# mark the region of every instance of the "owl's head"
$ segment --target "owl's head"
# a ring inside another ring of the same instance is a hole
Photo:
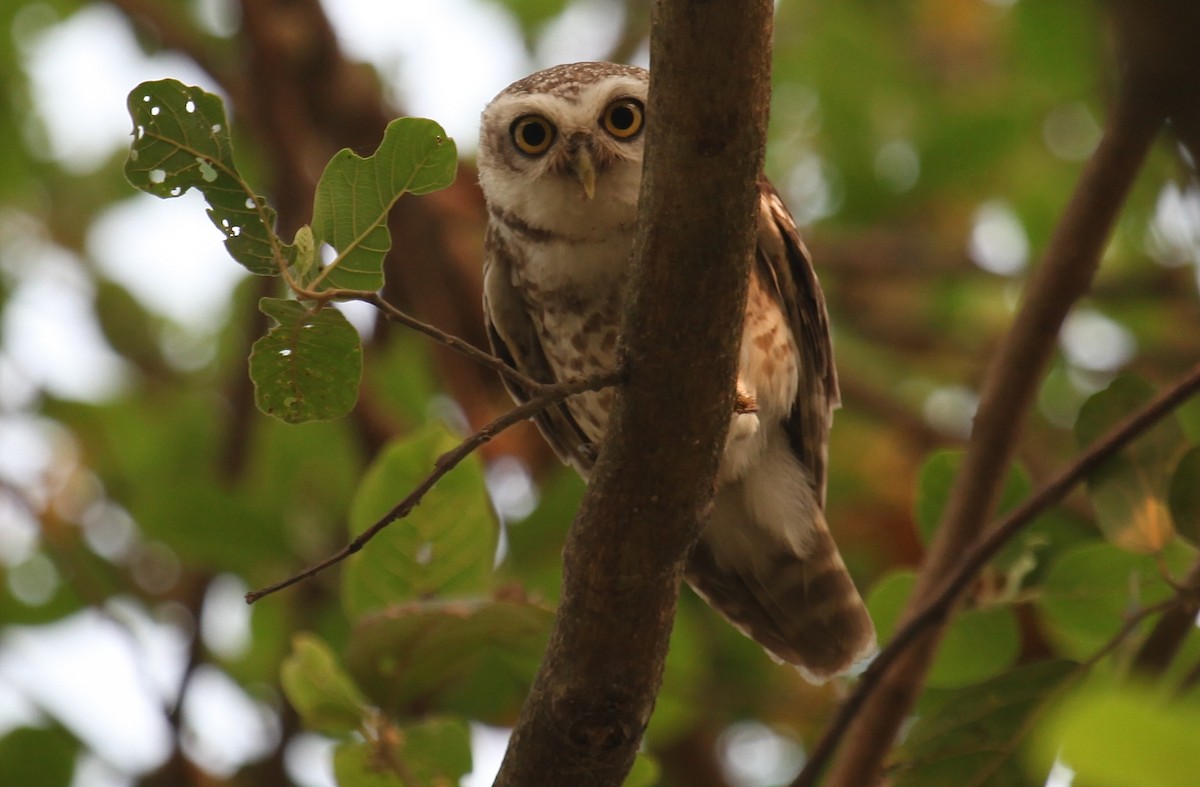
[[[496,96],[483,112],[478,160],[481,185],[489,204],[534,226],[565,233],[584,234],[630,224],[636,219],[636,205],[641,176],[648,73],[642,68],[614,64],[585,62],[555,66],[515,82]]]

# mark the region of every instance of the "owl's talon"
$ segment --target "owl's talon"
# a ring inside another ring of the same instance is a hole
[[[739,389],[735,395],[735,403],[734,410],[735,414],[744,414],[757,413],[758,409],[758,405],[756,397],[752,394]]]

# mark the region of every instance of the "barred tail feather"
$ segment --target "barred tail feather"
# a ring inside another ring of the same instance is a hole
[[[703,535],[691,554],[685,571],[690,586],[738,629],[765,648],[775,659],[795,665],[809,681],[820,683],[846,671],[875,653],[875,634],[873,624],[819,511],[810,533],[806,534],[803,553],[774,539],[757,539],[755,561],[727,560],[709,532]],[[768,555],[762,551],[771,543],[778,547]],[[742,523],[741,528],[754,528],[754,524]]]

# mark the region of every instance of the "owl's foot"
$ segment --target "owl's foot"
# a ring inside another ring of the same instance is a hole
[[[734,410],[735,414],[757,413],[758,405],[756,397],[751,393],[744,391],[739,387],[735,394],[735,403]]]

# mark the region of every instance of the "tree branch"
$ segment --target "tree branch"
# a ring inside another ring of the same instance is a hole
[[[865,702],[876,692],[887,669],[927,630],[946,621],[955,603],[991,559],[1016,535],[1045,511],[1062,500],[1070,490],[1106,461],[1200,390],[1200,364],[1183,378],[1135,413],[1129,416],[1096,441],[1069,466],[990,529],[957,564],[954,572],[919,610],[899,629],[861,677],[852,695],[844,702],[792,787],[810,787],[814,785],[836,747]],[[1167,624],[1168,618],[1184,617],[1187,628],[1194,624],[1195,612],[1200,603],[1193,592],[1200,582],[1200,562],[1189,573],[1185,587],[1194,589],[1191,595],[1181,594],[1174,601],[1155,630],[1176,631]],[[1143,648],[1143,654],[1154,637],[1153,633]]]
[[[1179,586],[1175,602],[1161,617],[1143,643],[1133,661],[1132,669],[1145,677],[1157,677],[1163,674],[1178,653],[1184,641],[1196,625],[1197,614],[1200,610],[1200,559],[1197,559]]]
[[[540,386],[538,391],[531,399],[507,412],[473,434],[436,460],[434,469],[402,500],[387,513],[337,552],[300,572],[262,589],[247,593],[245,597],[248,604],[252,604],[264,597],[314,576],[339,563],[360,550],[384,528],[408,515],[439,480],[469,455],[507,428],[532,417],[549,406],[580,392],[595,390],[617,384],[621,379],[620,371],[612,371],[564,381],[557,384]]]
[[[1026,414],[1044,370],[1055,349],[1062,322],[1072,305],[1087,291],[1119,209],[1166,114],[1158,93],[1145,91],[1141,80],[1127,75],[1118,93],[1103,139],[1087,165],[1046,252],[1045,259],[1030,278],[1022,304],[986,375],[978,411],[964,462],[903,618],[907,620],[929,603],[995,508],[999,487],[1010,462]],[[882,763],[921,688],[943,628],[937,625],[917,638],[880,678],[880,684],[851,723],[846,746],[834,764],[828,784],[858,787],[878,783]]]
[[[621,333],[628,380],[618,392],[597,464],[563,552],[563,594],[543,662],[523,708],[495,785],[521,787],[536,784],[611,787],[621,784],[635,757],[659,687],[685,559],[711,504],[717,467],[734,405],[734,372],[756,224],[757,179],[761,170],[768,107],[772,3],[767,0],[709,0],[704,3],[658,0],[652,16],[650,106],[637,235]]]

